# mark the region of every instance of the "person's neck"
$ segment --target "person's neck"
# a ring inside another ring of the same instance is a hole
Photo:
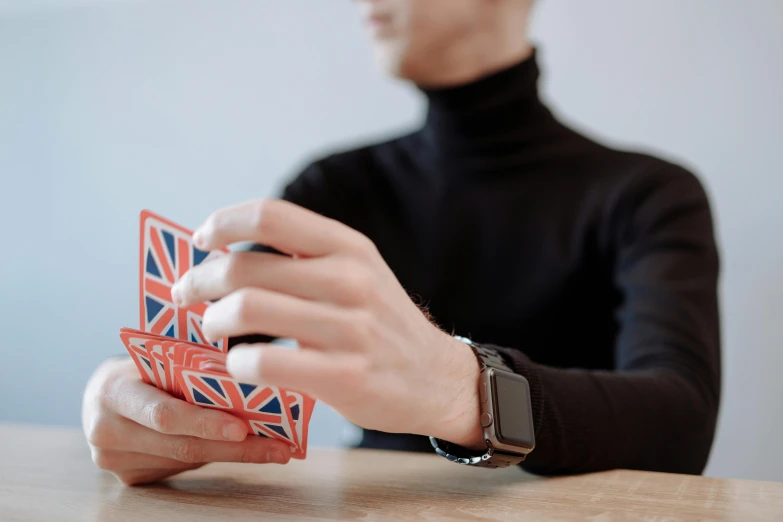
[[[524,30],[515,32],[511,31],[488,32],[469,38],[462,38],[457,40],[447,49],[413,66],[406,76],[419,87],[425,89],[437,89],[465,85],[505,69],[530,57],[533,53],[533,46],[527,38]]]
[[[559,129],[557,121],[539,99],[537,85],[539,74],[535,52],[531,51],[530,56],[505,68],[471,82],[442,88],[420,89],[428,101],[425,122],[418,135],[421,139],[419,153],[428,159],[434,172],[448,173],[449,176],[467,174],[486,174],[495,168],[503,170],[513,164],[518,166],[528,158],[523,152],[540,143]]]

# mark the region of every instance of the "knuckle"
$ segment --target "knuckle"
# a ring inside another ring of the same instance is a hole
[[[221,276],[222,282],[225,288],[230,289],[240,288],[241,284],[241,279],[246,261],[246,257],[240,253],[231,253],[223,259],[225,259]]]
[[[94,380],[90,384],[86,390],[84,401],[96,406],[100,409],[110,408],[115,395],[114,387],[119,382],[122,377],[109,363],[104,363],[96,373]]]
[[[90,391],[90,396],[85,395],[83,405],[83,411],[90,412],[95,416],[101,417],[103,413],[111,410],[113,406],[106,384],[101,384]],[[96,422],[95,418],[92,422]]]
[[[257,450],[256,452],[253,447],[247,444],[241,451],[239,462],[244,463],[259,463],[260,461]]]
[[[253,203],[251,210],[251,227],[259,233],[262,237],[271,230],[274,225],[276,210],[275,210],[277,206],[274,200],[260,200]]]
[[[342,382],[353,383],[351,384],[359,389],[363,387],[364,380],[371,374],[371,364],[367,358],[363,357],[354,357],[345,364],[340,367],[339,377]]]
[[[104,448],[112,446],[116,438],[116,437],[110,423],[103,414],[97,414],[88,425],[85,434],[89,445],[95,448]]]
[[[354,247],[356,254],[363,259],[372,259],[378,252],[375,243],[366,235],[358,233],[354,241],[355,246]]]
[[[214,427],[211,418],[206,410],[202,410],[197,413],[195,420],[195,427],[197,435],[202,438],[213,438],[217,431]]]
[[[153,404],[148,407],[148,412],[149,426],[154,430],[163,433],[168,433],[171,431],[173,414],[171,402],[165,401],[161,401]]]
[[[377,331],[374,314],[366,310],[361,309],[354,312],[346,316],[339,322],[340,332],[340,337],[349,345],[357,349],[370,345],[374,342]]]
[[[185,463],[192,464],[203,462],[204,452],[202,447],[196,439],[186,438],[178,439],[173,443],[173,449],[172,454],[174,459]]]
[[[92,459],[94,463],[99,469],[111,471],[118,467],[118,463],[117,454],[106,450],[97,449],[92,451]]]
[[[356,303],[363,304],[369,302],[373,294],[374,282],[374,278],[371,272],[364,266],[354,268],[351,273],[352,275],[348,278],[350,290],[350,295]]]
[[[373,293],[374,278],[370,272],[363,264],[357,263],[345,263],[327,272],[325,276],[328,280],[328,284],[341,302],[350,305],[359,305],[366,304],[370,300]]]
[[[249,289],[241,289],[236,292],[235,316],[240,325],[247,325],[252,324],[254,317],[254,297],[253,292]]]
[[[357,334],[362,341],[367,342],[376,339],[378,336],[378,332],[379,324],[375,315],[375,314],[367,310],[360,310],[356,315],[355,321]]]
[[[93,385],[90,390],[90,394],[100,400],[105,399],[109,394],[111,390],[111,381],[108,377],[108,370],[102,365],[98,372],[96,372],[96,377]]]

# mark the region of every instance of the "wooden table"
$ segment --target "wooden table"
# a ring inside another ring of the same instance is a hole
[[[314,520],[390,520],[407,519],[518,520],[667,521],[694,520],[783,521],[783,483],[718,479],[623,470],[560,478],[536,478],[515,468],[502,470],[474,469],[450,463],[434,455],[355,450],[312,450],[306,461],[294,461],[287,465],[213,464],[155,486],[127,487],[93,466],[81,433],[76,430],[0,425],[0,520],[81,521],[147,520],[164,522],[209,520],[213,521],[274,520],[286,518]]]

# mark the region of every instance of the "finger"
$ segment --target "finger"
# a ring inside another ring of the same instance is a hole
[[[241,288],[256,287],[309,300],[324,301],[344,305],[355,305],[363,303],[375,290],[374,277],[362,263],[341,258],[293,258],[276,254],[252,252],[240,252],[221,257],[208,264],[200,264],[189,271],[172,287],[171,294],[178,306],[189,306],[196,303],[217,300]]]
[[[224,442],[177,435],[165,435],[136,424],[127,419],[120,419],[120,428],[127,431],[128,436],[117,442],[118,446],[110,449],[142,453],[174,460],[189,464],[216,462],[285,463],[290,459],[291,451],[289,446],[281,441],[258,436],[251,436],[241,442]]]
[[[197,265],[184,274],[172,288],[171,292],[172,298],[178,306],[186,307],[198,303],[217,300],[243,287],[266,287],[277,277],[284,274],[290,278],[294,263],[292,258],[276,254],[253,252],[234,252],[217,259],[208,264]]]
[[[187,464],[177,460],[167,458],[143,453],[135,452],[111,450],[102,450],[95,453],[93,456],[95,463],[99,468],[116,473],[139,470],[182,470],[197,466],[199,464]]]
[[[115,473],[115,476],[125,484],[131,486],[149,484],[162,480],[182,472],[201,467],[203,465],[181,465],[181,469],[154,469],[156,468],[137,470],[130,470],[125,472]]]
[[[370,241],[358,232],[343,224],[288,202],[279,200],[257,200],[222,209],[212,214],[194,234],[193,239],[197,247],[203,250],[210,250],[224,248],[233,243],[251,241],[269,246],[285,253],[306,257],[318,257],[349,250],[366,247]]]
[[[233,347],[227,358],[227,370],[238,381],[298,390],[315,398],[331,404],[346,404],[346,400],[355,401],[355,391],[361,379],[368,374],[364,360],[353,354],[326,353],[308,349],[291,350],[263,344],[259,345],[241,345]]]
[[[247,435],[247,428],[243,422],[227,413],[199,407],[175,398],[156,388],[148,385],[139,380],[128,381],[126,386],[116,388],[110,396],[105,398],[108,409],[154,431],[164,434],[190,436],[205,439],[224,441],[243,441]]]
[[[203,318],[202,329],[205,336],[210,340],[254,334],[264,334],[280,338],[294,338],[307,345],[324,348],[347,344],[346,336],[348,331],[349,312],[326,304],[309,301],[258,288],[244,288],[233,293],[207,308]]]

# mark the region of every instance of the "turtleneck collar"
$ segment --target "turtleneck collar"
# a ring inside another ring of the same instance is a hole
[[[537,86],[539,71],[534,53],[528,58],[512,66],[464,85],[439,89],[421,89],[428,101],[426,119],[421,132],[425,149],[440,166],[448,166],[450,170],[485,170],[505,167],[508,162],[517,163],[524,151],[551,130],[555,120],[539,99]]]

